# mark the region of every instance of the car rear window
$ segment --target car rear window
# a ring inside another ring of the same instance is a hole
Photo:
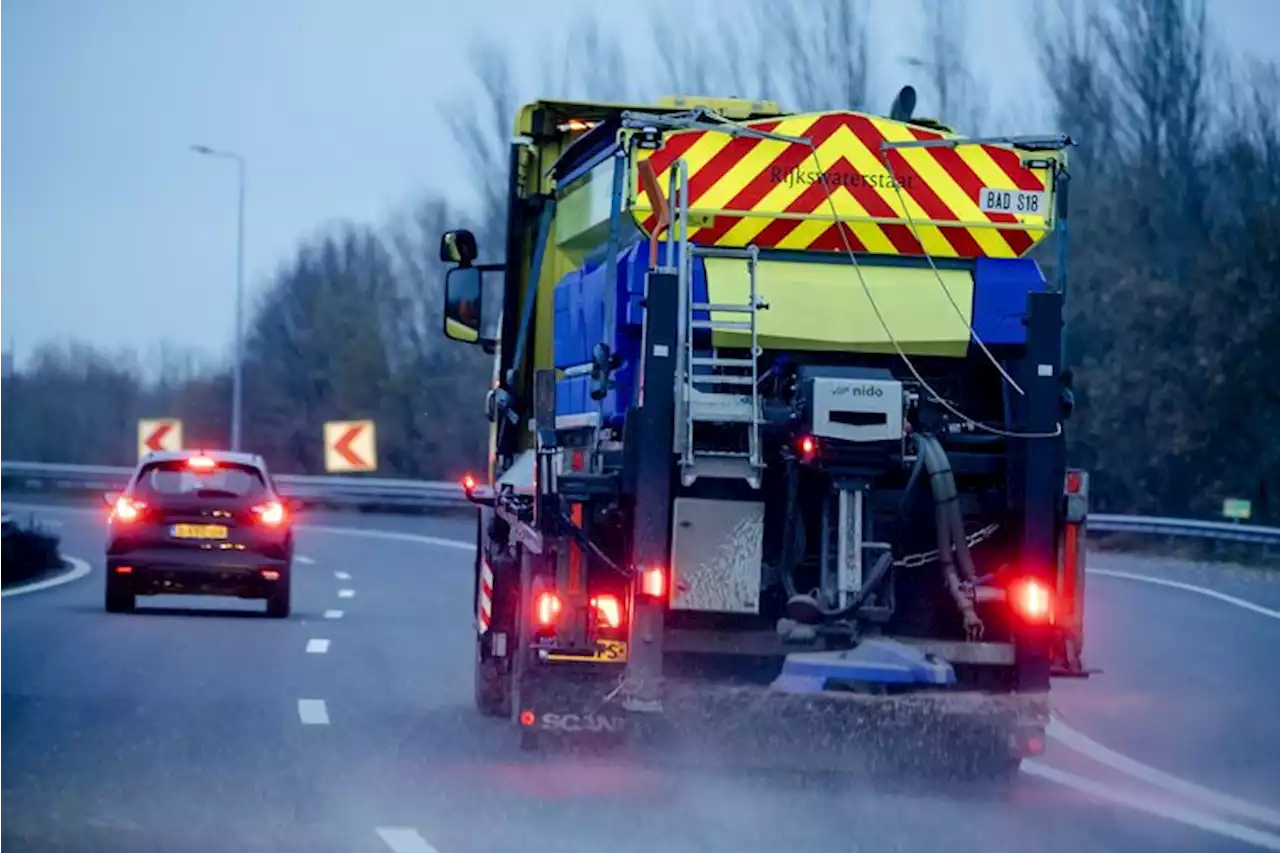
[[[185,460],[155,463],[143,469],[134,488],[135,493],[140,497],[165,498],[239,498],[256,496],[266,491],[266,485],[260,472],[252,466],[219,462],[213,470],[205,471],[193,470]]]

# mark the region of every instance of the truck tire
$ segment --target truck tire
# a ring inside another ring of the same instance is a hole
[[[483,638],[477,636],[476,658],[474,676],[475,704],[478,711],[486,717],[507,718],[511,717],[511,699],[509,675],[505,671],[505,661],[500,658],[485,658],[483,652]]]

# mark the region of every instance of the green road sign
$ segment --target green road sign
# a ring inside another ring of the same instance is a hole
[[[1233,498],[1228,498],[1223,501],[1222,515],[1227,518],[1238,520],[1248,520],[1251,516],[1251,502],[1248,500]]]

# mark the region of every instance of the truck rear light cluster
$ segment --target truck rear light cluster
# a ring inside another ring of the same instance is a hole
[[[536,627],[541,633],[555,628],[559,622],[564,610],[564,602],[560,595],[553,591],[542,591],[535,597],[533,614]],[[621,600],[616,596],[609,593],[591,597],[590,604],[594,608],[597,626],[606,629],[617,629],[623,625],[623,610]]]
[[[595,609],[598,624],[607,629],[615,629],[622,626],[622,607],[618,598],[613,595],[600,595],[592,598],[591,603]]]
[[[562,600],[558,594],[552,591],[545,591],[538,594],[534,603],[534,616],[537,626],[544,630],[552,628],[556,625],[563,608]]]
[[[662,567],[646,567],[642,566],[638,570],[641,578],[640,589],[643,595],[654,598],[663,598],[666,594],[666,573]]]
[[[1033,578],[1019,578],[1008,585],[1007,599],[1015,612],[1027,623],[1038,625],[1052,624],[1054,617],[1054,593],[1045,583]]]
[[[808,462],[813,460],[816,457],[818,448],[817,441],[813,436],[805,435],[798,439],[796,443],[795,448],[802,461]]]

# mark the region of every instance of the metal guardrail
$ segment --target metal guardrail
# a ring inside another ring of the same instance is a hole
[[[1195,520],[1176,518],[1097,514],[1089,514],[1088,519],[1089,532],[1124,533],[1196,538],[1268,545],[1280,545],[1280,527],[1239,524],[1234,522]]]
[[[274,479],[286,496],[317,505],[389,507],[411,509],[462,508],[466,500],[460,485],[452,482],[373,478],[358,475],[346,476],[275,475]],[[1280,527],[1248,525],[1231,522],[1090,513],[1088,519],[1090,532],[1182,537],[1280,546]],[[25,485],[52,491],[106,491],[123,488],[134,469],[125,467],[75,465],[2,461],[0,465],[0,478],[8,482],[21,481]]]
[[[352,507],[367,506],[421,509],[460,507],[466,503],[463,491],[458,483],[346,476],[272,475],[283,495],[311,504]],[[134,471],[133,467],[95,466],[1,461],[0,476],[7,486],[18,484],[25,487],[54,492],[103,492],[123,489]]]

